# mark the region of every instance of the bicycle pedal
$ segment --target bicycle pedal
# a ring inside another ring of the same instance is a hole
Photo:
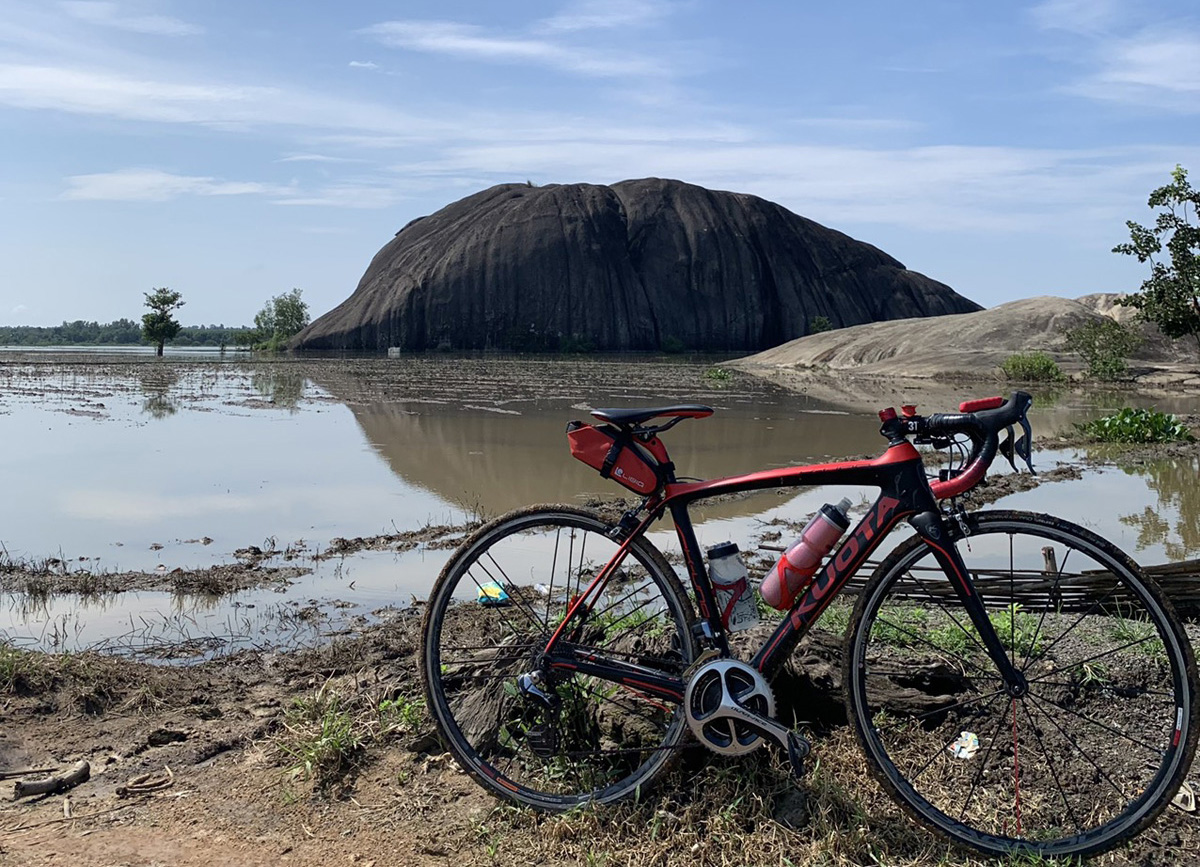
[[[787,738],[787,754],[794,777],[798,780],[802,779],[805,773],[804,762],[811,750],[811,744],[807,739],[794,732],[790,732]]]

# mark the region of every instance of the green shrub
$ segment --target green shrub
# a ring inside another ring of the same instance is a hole
[[[711,367],[704,372],[703,378],[713,383],[719,383],[723,384],[733,380],[733,375],[729,370],[719,367]]]
[[[1113,414],[1085,423],[1078,423],[1074,426],[1083,434],[1094,441],[1122,443],[1148,443],[1182,441],[1190,442],[1195,440],[1188,427],[1174,415],[1147,409],[1135,409],[1126,407]]]
[[[1063,382],[1066,378],[1059,366],[1050,355],[1040,350],[1026,353],[1017,353],[1009,356],[1002,364],[1002,369],[1007,379],[1032,382]]]
[[[833,324],[827,317],[820,315],[813,317],[809,325],[809,333],[812,334],[827,332],[833,329]]]
[[[1106,317],[1100,320],[1091,321],[1066,331],[1066,342],[1069,349],[1078,353],[1086,364],[1088,375],[1096,379],[1111,380],[1123,378],[1128,375],[1127,357],[1141,345],[1142,338],[1137,332],[1112,319]]]
[[[686,347],[682,340],[672,335],[666,335],[661,340],[661,348],[663,352],[670,354],[678,354],[683,352]]]

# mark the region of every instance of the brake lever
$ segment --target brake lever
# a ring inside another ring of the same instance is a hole
[[[1006,429],[1006,436],[999,446],[998,451],[1006,458],[1014,472],[1018,472],[1014,459],[1014,432],[1013,428],[1010,424]]]
[[[1031,427],[1024,413],[1019,420],[1023,431],[1023,436],[1015,443],[1015,453],[1024,460],[1029,470],[1031,475],[1036,475],[1031,459],[1032,445],[1032,434]]]

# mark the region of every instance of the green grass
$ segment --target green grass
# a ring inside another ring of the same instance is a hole
[[[1027,382],[1062,382],[1066,380],[1066,376],[1051,356],[1041,350],[1025,353],[1017,353],[1007,357],[1001,366],[1006,379]]]
[[[1097,442],[1142,444],[1180,441],[1193,442],[1195,438],[1188,427],[1174,415],[1160,412],[1150,409],[1135,409],[1126,407],[1113,414],[1085,423],[1076,423],[1075,428],[1087,438]]]
[[[733,375],[729,370],[719,367],[711,367],[704,372],[703,378],[712,383],[717,383],[724,384],[732,381]]]
[[[927,634],[928,640],[942,650],[956,656],[961,656],[970,650],[975,644],[973,637],[953,622],[930,629]]]
[[[1039,620],[1037,616],[1023,610],[1020,604],[1014,603],[1008,607],[989,613],[989,619],[999,638],[1002,645],[1022,657],[1032,656],[1041,650],[1043,643],[1043,636],[1038,632]]]
[[[379,725],[381,734],[393,732],[413,732],[418,728],[424,716],[424,701],[420,699],[410,699],[403,696],[381,701],[378,706]]]
[[[898,646],[908,646],[918,642],[926,630],[928,612],[923,608],[905,605],[884,605],[877,614],[872,629],[872,638],[886,644]]]
[[[316,781],[318,785],[326,785],[333,782],[350,764],[363,745],[362,735],[352,716],[344,707],[342,698],[326,684],[311,697],[297,697],[287,712],[284,723],[284,735],[278,742],[280,750],[293,762],[289,769],[293,775]]]
[[[884,605],[876,617],[872,630],[872,639],[893,646],[932,646],[950,655],[960,656],[981,645],[980,638],[971,624],[964,619],[962,626],[952,622],[931,623],[928,609],[906,605]],[[989,619],[1003,646],[1020,656],[1031,655],[1041,649],[1043,636],[1038,633],[1038,617],[1022,610],[1018,603],[1006,608],[989,612]]]
[[[1165,657],[1165,648],[1154,624],[1148,621],[1123,617],[1118,610],[1118,614],[1111,619],[1111,631],[1114,638],[1122,644],[1132,645],[1129,649],[1142,653],[1153,658],[1160,658]]]
[[[0,644],[0,695],[23,692],[29,689],[42,678],[44,671],[38,663],[39,656],[16,649],[7,644]]]

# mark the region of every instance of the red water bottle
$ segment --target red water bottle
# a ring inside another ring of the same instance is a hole
[[[849,518],[847,512],[851,504],[849,499],[843,498],[836,506],[825,503],[804,529],[798,539],[789,547],[773,569],[769,571],[760,586],[760,592],[766,602],[777,610],[787,610],[793,605],[797,597],[807,585],[824,558],[849,527]]]

